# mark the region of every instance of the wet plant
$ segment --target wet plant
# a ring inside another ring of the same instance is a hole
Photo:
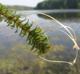
[[[76,49],[76,54],[74,60],[72,62],[62,61],[49,60],[45,58],[40,56],[42,54],[46,53],[48,50],[49,52],[50,46],[48,39],[48,38],[39,26],[35,26],[37,27],[33,28],[33,23],[29,23],[29,20],[26,21],[26,20],[21,19],[21,16],[20,16],[15,13],[14,12],[14,11],[9,9],[5,6],[1,4],[0,5],[0,21],[3,21],[7,22],[8,26],[12,27],[10,28],[15,28],[16,30],[16,32],[18,32],[20,36],[25,37],[26,37],[27,41],[28,44],[31,45],[31,50],[36,51],[34,52],[38,52],[37,53],[41,59],[42,59],[48,62],[59,63],[65,63],[70,65],[74,65],[76,62],[78,55],[78,53],[80,49],[78,45],[76,39],[77,41],[76,36],[72,28],[68,26],[63,25],[63,24],[54,18],[46,14],[42,13],[39,14],[41,14],[48,17],[52,19],[52,22],[54,20],[56,22],[63,28],[64,28],[66,32],[63,31],[72,41],[74,44],[73,49]]]
[[[17,15],[15,11],[14,13],[14,11],[9,9],[5,6],[1,4],[0,5],[0,21],[4,21],[7,22],[8,25],[6,26],[10,26],[13,30],[13,28],[16,28],[16,31],[14,32],[18,32],[19,30],[19,35],[23,37],[26,37],[27,41],[28,44],[32,46],[31,49],[31,50],[35,50],[33,51],[37,52],[38,55],[44,54],[46,52],[48,52],[46,51],[50,48],[48,38],[44,33],[40,27],[38,26],[37,25],[34,29],[33,27],[32,29],[33,23],[29,23],[29,20],[25,19],[26,20],[21,19],[21,16]]]

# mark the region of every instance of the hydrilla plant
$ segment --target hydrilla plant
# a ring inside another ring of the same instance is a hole
[[[78,56],[78,53],[80,49],[76,41],[76,39],[77,41],[76,36],[72,28],[68,26],[66,26],[54,18],[50,16],[43,13],[39,13],[46,16],[50,18],[54,21],[58,23],[56,24],[58,24],[63,28],[64,28],[66,32],[64,32],[72,41],[74,43],[73,50],[75,48],[76,49],[76,53],[75,57],[72,62],[65,61],[49,60],[44,57],[40,56],[42,54],[46,53],[48,50],[49,52],[49,50],[51,46],[49,44],[48,38],[44,33],[41,28],[37,26],[38,27],[33,28],[33,23],[30,24],[29,21],[22,20],[20,15],[18,15],[13,11],[9,9],[5,6],[1,4],[0,5],[0,21],[1,21],[5,20],[3,21],[7,22],[8,26],[10,26],[12,28],[16,28],[16,32],[19,32],[20,35],[27,38],[27,41],[30,46],[31,44],[31,50],[34,50],[38,54],[40,58],[48,62],[59,63],[65,63],[71,65],[71,66],[75,64],[77,60]]]
[[[48,39],[46,35],[45,35],[40,27],[36,27],[32,29],[33,23],[30,24],[28,21],[26,23],[25,20],[22,20],[20,15],[15,14],[14,11],[13,11],[9,9],[5,6],[1,4],[0,5],[0,21],[1,21],[5,20],[3,21],[7,22],[8,26],[10,26],[12,28],[16,28],[16,32],[19,32],[20,35],[24,37],[24,35],[27,39],[28,44],[32,46],[31,50],[35,49],[35,50],[39,56],[40,55],[46,53],[47,51],[50,47]]]

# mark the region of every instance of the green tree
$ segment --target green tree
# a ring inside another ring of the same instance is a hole
[[[59,9],[63,8],[66,9],[64,8],[68,9],[72,9],[79,8],[80,4],[80,1],[78,0],[44,0],[44,1],[38,4],[36,8],[39,9]]]

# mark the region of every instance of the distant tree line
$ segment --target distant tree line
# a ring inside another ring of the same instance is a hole
[[[45,0],[42,2],[38,3],[35,9],[80,9],[80,0]],[[75,13],[69,13],[65,12],[67,13],[47,13],[50,15],[55,17],[66,18],[80,17],[80,13],[79,12]],[[40,16],[40,15],[39,14],[39,16]]]
[[[26,6],[16,5],[11,6],[8,5],[6,6],[10,9],[21,10],[33,10],[33,7]]]
[[[80,7],[80,0],[44,0],[44,1],[39,3],[36,7],[36,9],[79,9]]]

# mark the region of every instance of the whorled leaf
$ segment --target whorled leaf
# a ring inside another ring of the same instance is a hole
[[[25,36],[26,36],[28,43],[29,44],[33,47],[31,48],[32,50],[35,49],[37,50],[35,50],[39,55],[42,54],[46,53],[49,48],[50,48],[49,43],[47,36],[43,33],[41,28],[39,27],[35,27],[33,30],[32,27],[33,24],[30,24],[29,21],[28,21],[24,23],[24,21],[20,19],[22,18],[18,15],[14,14],[15,13],[11,11],[13,10],[10,10],[5,6],[1,4],[0,5],[0,14],[1,18],[0,16],[1,22],[3,20],[8,23],[8,27],[9,26],[12,28],[16,28],[16,32],[18,32],[18,29],[21,30],[20,33],[20,35],[24,37]]]

